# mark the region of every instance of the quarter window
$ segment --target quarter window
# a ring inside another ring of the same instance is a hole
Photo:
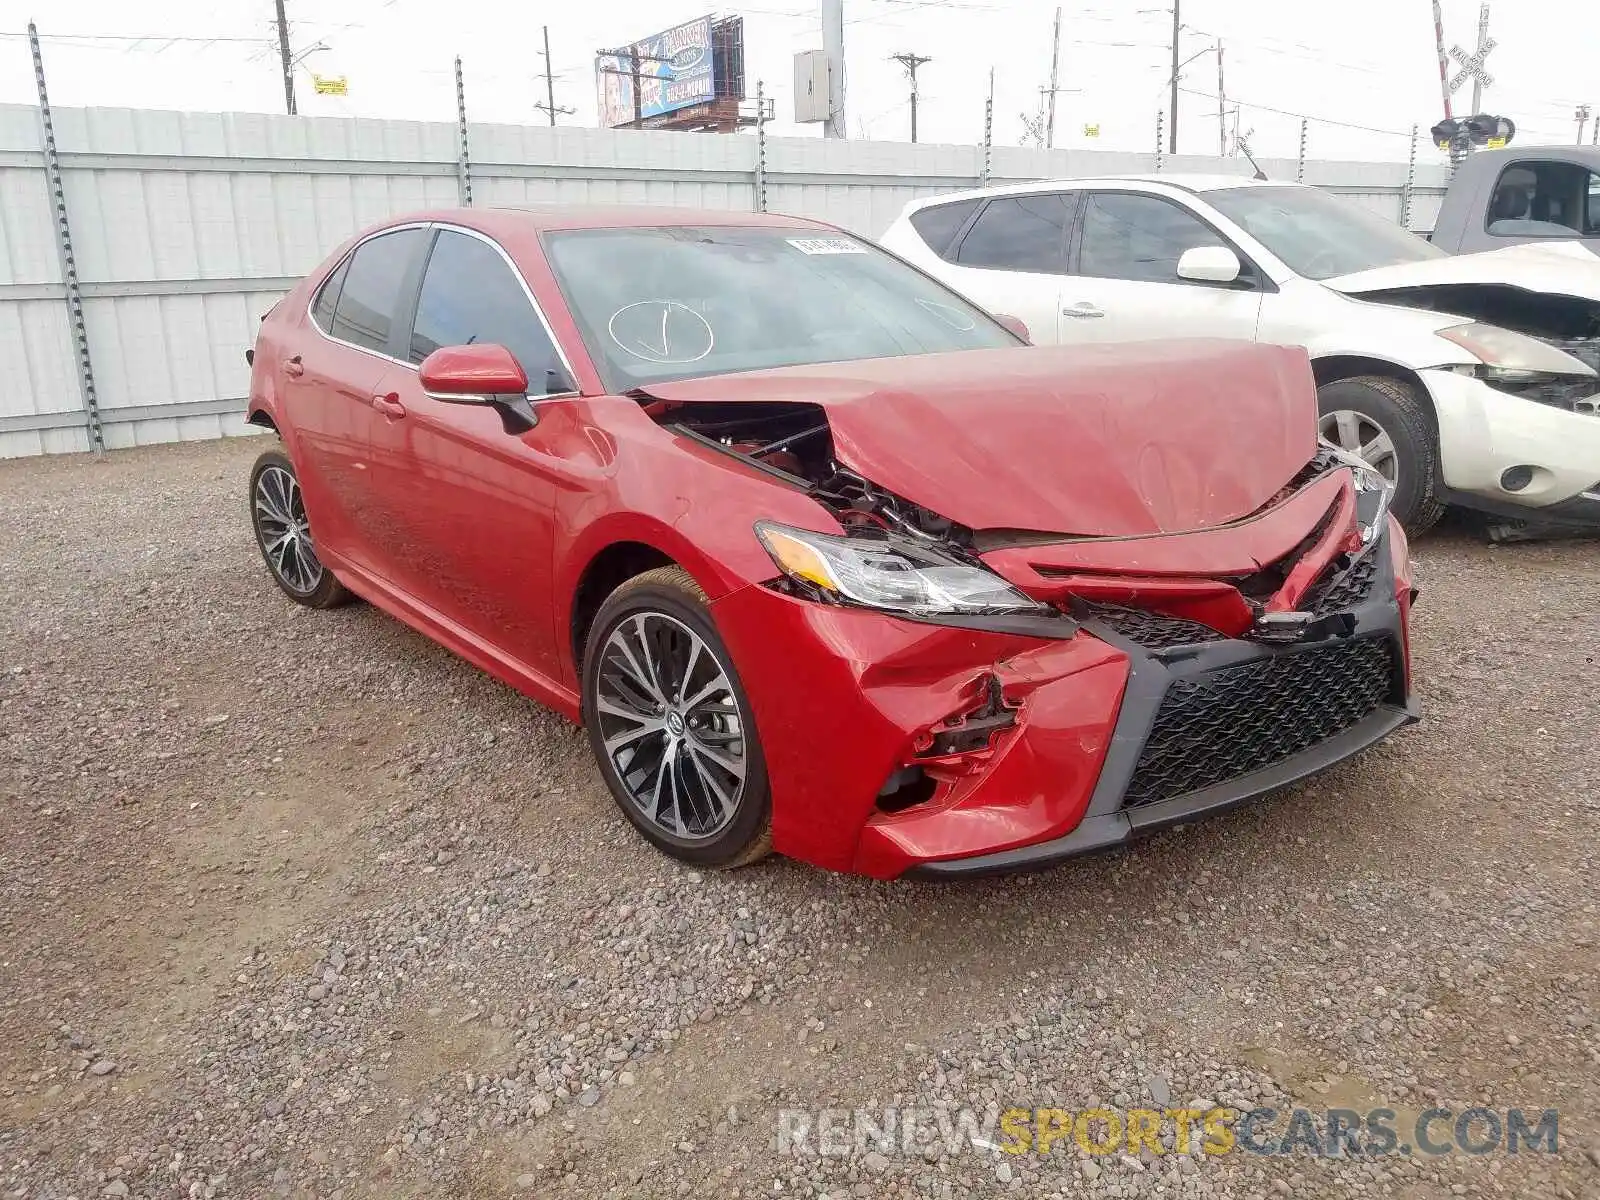
[[[982,199],[972,199],[922,208],[910,216],[910,223],[921,238],[940,258],[953,261],[952,243],[975,209],[982,203]]]
[[[1098,193],[1090,195],[1083,220],[1078,273],[1084,276],[1167,283],[1181,282],[1177,274],[1177,262],[1186,249],[1224,244],[1218,234],[1177,204],[1157,197],[1127,193]]]
[[[509,350],[523,368],[534,395],[547,391],[546,372],[558,366],[558,354],[516,275],[497,249],[482,240],[462,233],[445,230],[438,234],[423,280],[410,345],[410,360],[417,364],[439,347],[470,344],[498,344]]]
[[[1065,266],[1065,231],[1071,215],[1067,196],[1060,193],[1043,193],[992,199],[962,239],[955,261],[964,266],[1046,273],[1062,273]]]
[[[335,307],[350,260],[346,258],[335,269],[324,282],[318,293],[311,311],[314,321],[325,331],[331,332]]]
[[[378,352],[387,352],[391,331],[403,305],[406,279],[425,232],[415,227],[372,237],[356,249],[346,270],[333,315],[330,333],[341,340]]]

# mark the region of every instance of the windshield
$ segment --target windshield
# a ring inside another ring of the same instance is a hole
[[[1245,187],[1204,192],[1204,199],[1254,237],[1299,276],[1320,280],[1365,270],[1445,256],[1446,252],[1389,220],[1337,196],[1312,187]]]
[[[1018,345],[1018,339],[981,310],[871,244],[834,231],[737,227],[661,227],[555,231],[545,236],[547,252],[561,289],[608,389],[615,393],[670,380],[787,366]]]

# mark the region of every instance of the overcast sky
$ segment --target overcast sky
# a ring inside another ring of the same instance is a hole
[[[541,22],[549,21],[558,103],[577,110],[561,122],[591,125],[596,121],[594,50],[639,38],[707,12],[744,14],[749,93],[761,78],[778,105],[775,133],[818,136],[818,127],[793,125],[792,56],[821,45],[817,9],[806,0],[759,0],[709,9],[703,0],[632,0],[518,5],[482,0],[287,0],[295,50],[327,44],[306,58],[298,89],[302,112],[453,121],[453,56],[464,59],[469,112],[475,121],[545,121],[532,106],[544,99]],[[1294,157],[1301,123],[1270,108],[1311,115],[1310,157],[1405,159],[1411,123],[1427,127],[1443,115],[1430,0],[1348,0],[1333,6],[1294,0],[1182,0],[1182,58],[1198,55],[1182,71],[1180,152],[1215,154],[1218,146],[1216,41],[1223,42],[1227,95],[1243,104],[1240,125],[1257,156]],[[52,104],[282,112],[272,0],[170,0],[140,7],[121,0],[0,0],[0,35],[18,34],[32,15],[43,34]],[[920,140],[969,144],[980,142],[988,71],[996,69],[995,143],[1016,145],[1025,137],[1021,114],[1036,112],[1049,72],[1054,0],[845,0],[848,136],[900,140],[909,138],[906,77],[888,55],[907,50],[932,57],[921,71]],[[1156,113],[1165,106],[1172,0],[1065,0],[1057,145],[1144,151],[1154,145]],[[1572,141],[1578,102],[1600,107],[1600,5],[1587,0],[1500,0],[1491,17],[1493,83],[1482,107],[1518,121],[1520,142]],[[36,94],[25,40],[0,36],[0,101],[33,103]],[[1477,0],[1444,0],[1446,41],[1476,44]],[[347,98],[313,96],[310,69],[350,80]],[[222,41],[109,41],[138,35]],[[1456,113],[1467,109],[1470,89],[1461,89]],[[1440,157],[1424,141],[1422,161]]]

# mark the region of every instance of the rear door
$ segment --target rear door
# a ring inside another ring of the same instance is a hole
[[[370,406],[375,387],[393,361],[386,353],[392,308],[403,291],[407,275],[419,265],[426,233],[421,226],[408,226],[376,235],[360,243],[328,277],[314,297],[304,335],[294,340],[295,353],[280,362],[283,401],[293,435],[296,464],[314,536],[322,547],[366,567],[371,561],[363,535],[368,499],[367,452],[374,412]]]
[[[476,231],[437,226],[412,314],[405,320],[405,365],[396,365],[379,386],[386,412],[374,423],[372,441],[374,527],[381,539],[384,575],[415,599],[527,667],[554,680],[560,671],[554,636],[552,564],[555,494],[564,463],[539,449],[542,431],[508,432],[496,407],[435,400],[422,389],[416,366],[443,345],[498,344],[510,350],[525,370],[535,402],[544,391],[548,371],[555,366],[572,378],[521,274],[495,242]]]
[[[1109,342],[1178,337],[1216,337],[1255,340],[1264,288],[1272,286],[1240,250],[1192,210],[1174,200],[1146,193],[1097,189],[1086,196],[1074,236],[1070,269],[1061,286],[1062,342]],[[1196,246],[1226,246],[1239,254],[1243,268],[1240,279],[1230,284],[1196,282],[1178,278],[1177,263],[1183,252]]]
[[[1066,267],[1067,239],[1077,195],[1071,192],[1046,192],[989,198],[941,255],[943,261],[933,273],[991,313],[1015,316],[1027,325],[1033,342],[1049,345],[1058,339],[1058,313],[1062,275]]]

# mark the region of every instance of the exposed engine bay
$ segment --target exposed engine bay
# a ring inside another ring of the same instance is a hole
[[[1505,284],[1463,283],[1350,293],[1363,300],[1462,316],[1531,336],[1568,354],[1600,372],[1600,303],[1579,297],[1536,292]],[[1492,381],[1492,386],[1530,400],[1600,416],[1600,380],[1549,377],[1519,381]]]
[[[973,531],[876,485],[835,461],[827,419],[821,408],[806,404],[707,403],[674,407],[654,416],[666,427],[788,478],[826,506],[848,531],[899,533],[916,540],[939,543],[943,550],[965,553],[974,547]]]

